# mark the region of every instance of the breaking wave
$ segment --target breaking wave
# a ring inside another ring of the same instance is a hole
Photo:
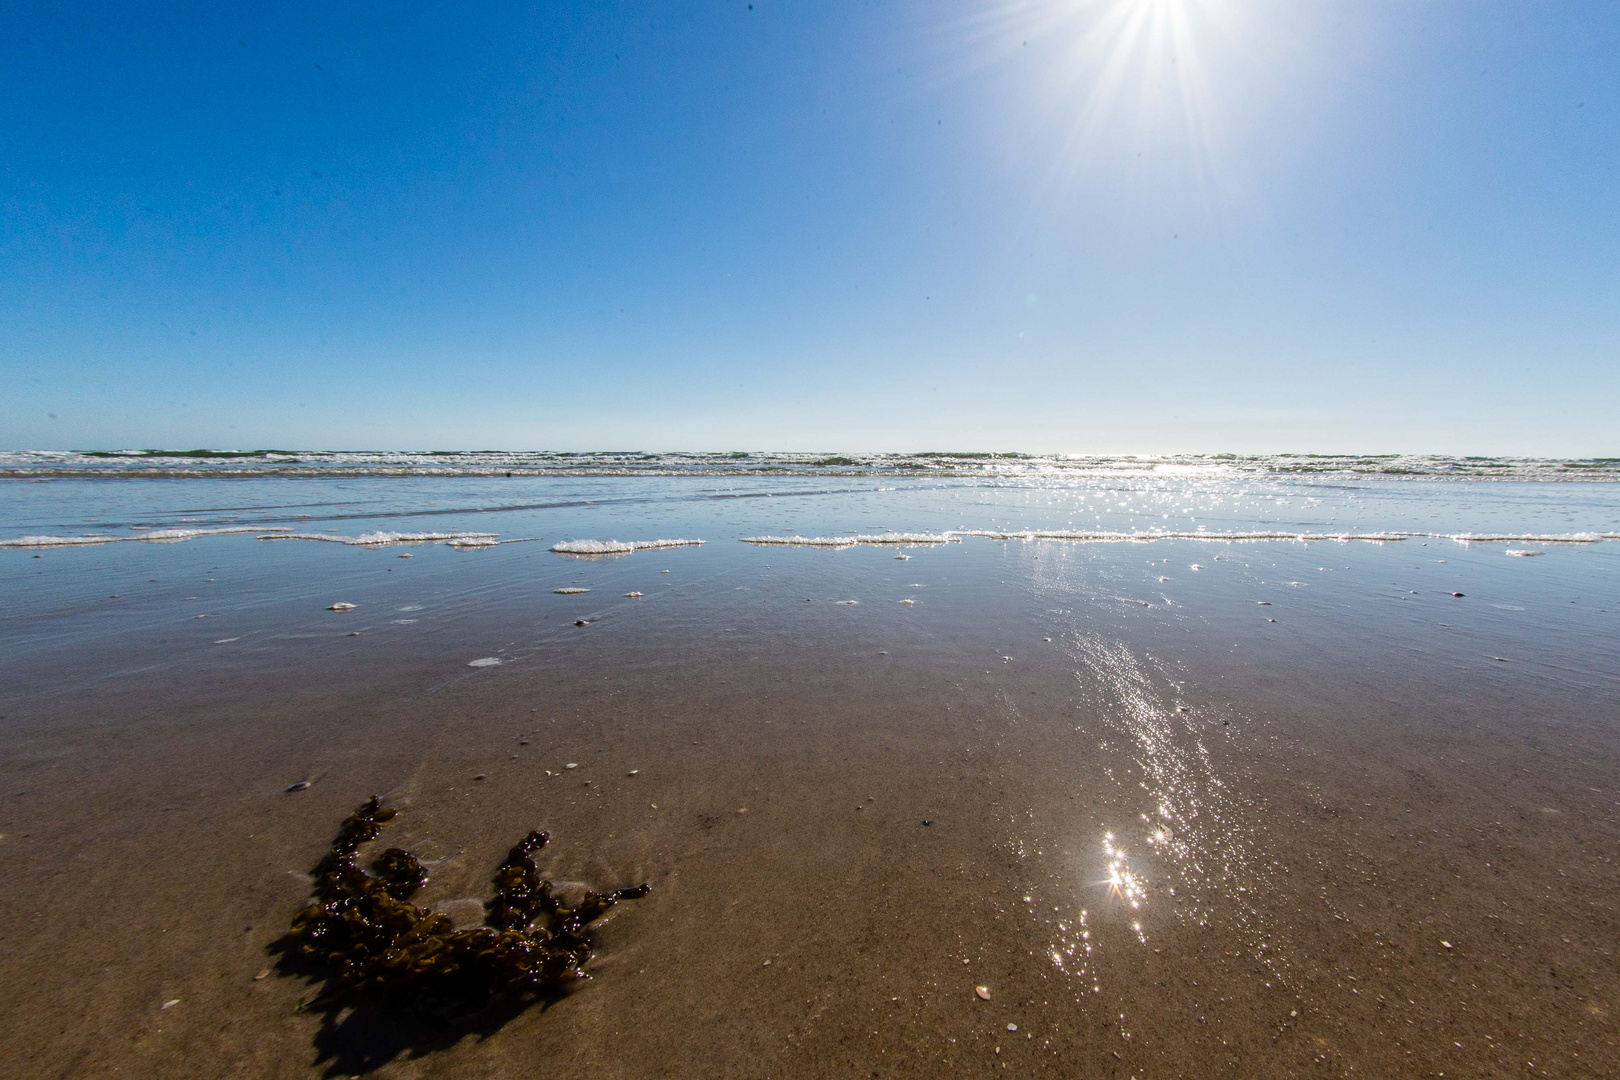
[[[737,452],[704,453],[497,451],[415,452],[263,450],[0,451],[0,478],[103,478],[443,476],[707,476],[778,475],[1004,477],[1101,476],[1105,477],[1294,476],[1421,478],[1492,480],[1620,481],[1620,458],[1569,459],[1422,455],[1321,455],[1299,454],[1243,455],[1043,455],[965,451],[943,451],[908,454],[836,454]]]

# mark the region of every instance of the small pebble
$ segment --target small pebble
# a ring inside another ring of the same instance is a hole
[[[1449,950],[1453,948],[1452,944],[1448,941],[1442,940],[1441,942],[1442,946]]]
[[[1458,592],[1454,592],[1450,595],[1457,598],[1464,598],[1465,594]]]
[[[631,591],[623,595],[627,598],[639,598],[644,595],[639,591]]]
[[[764,961],[762,966],[767,967],[771,966],[771,961],[768,959]]]
[[[637,776],[640,771],[636,769],[632,769],[627,772],[627,776],[632,777]]]
[[[577,627],[584,627],[588,625],[587,620],[580,619],[575,621],[574,624]]]
[[[305,790],[310,787],[310,781],[306,780],[301,780],[288,786],[284,790],[289,793]]]
[[[337,602],[330,606],[328,610],[339,612],[347,611],[355,609],[356,605],[348,602]]]
[[[161,1009],[166,1010],[180,1003],[180,999],[172,999],[162,1004]]]
[[[256,982],[266,978],[271,974],[270,969],[262,969],[253,977]]]
[[[476,774],[472,779],[475,781],[482,781],[486,779],[486,774]]]
[[[409,559],[415,557],[411,554],[406,553],[398,555],[397,557],[403,559]]]
[[[929,819],[923,819],[921,823],[924,826],[930,826],[934,823]]]
[[[1010,1023],[1006,1025],[1006,1030],[1010,1032],[1014,1032],[1018,1031],[1016,1023]]]
[[[980,999],[988,1001],[992,997],[988,986],[981,985],[974,988],[976,994]]]
[[[569,770],[572,770],[578,768],[578,763],[567,763],[564,767]]]

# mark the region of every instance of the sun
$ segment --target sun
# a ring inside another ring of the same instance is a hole
[[[1241,41],[1252,33],[1251,0],[1007,0],[983,13],[970,35],[978,41],[982,59],[1021,62],[1027,74],[1019,128],[1027,134],[1028,149],[1039,153],[1061,177],[1143,154],[1169,155],[1204,178],[1214,169],[1221,128],[1221,115],[1211,79],[1211,60],[1241,60]]]

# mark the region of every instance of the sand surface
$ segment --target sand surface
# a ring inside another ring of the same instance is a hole
[[[683,551],[588,565],[485,552],[416,605],[401,577],[439,557],[339,551],[241,603],[185,600],[190,580],[122,585],[142,619],[67,604],[33,618],[6,668],[0,830],[0,1015],[11,1076],[150,1076],[907,1076],[1608,1076],[1617,1046],[1620,752],[1611,613],[1600,593],[1571,604],[1555,563],[1527,603],[1453,555],[1457,599],[1405,552],[1366,551],[1338,586],[1280,592],[1258,578],[1173,549],[1174,583],[1127,544],[1125,553],[990,544],[915,552]],[[361,1013],[298,1012],[315,986],[277,971],[267,950],[309,893],[308,875],[344,814],[373,792],[401,811],[381,841],[418,852],[432,875],[419,903],[471,915],[505,849],[531,827],[552,833],[540,867],[554,881],[653,887],[603,922],[591,979],[561,1001],[437,1035]],[[231,588],[232,563],[216,549],[174,557],[173,573]],[[551,591],[583,578],[590,594]]]

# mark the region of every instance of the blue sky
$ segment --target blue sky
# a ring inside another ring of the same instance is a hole
[[[57,448],[184,447],[1160,451],[1307,451],[1620,455],[1620,6],[1598,3],[1162,0],[666,3],[652,4],[14,5],[0,49],[0,446]]]

